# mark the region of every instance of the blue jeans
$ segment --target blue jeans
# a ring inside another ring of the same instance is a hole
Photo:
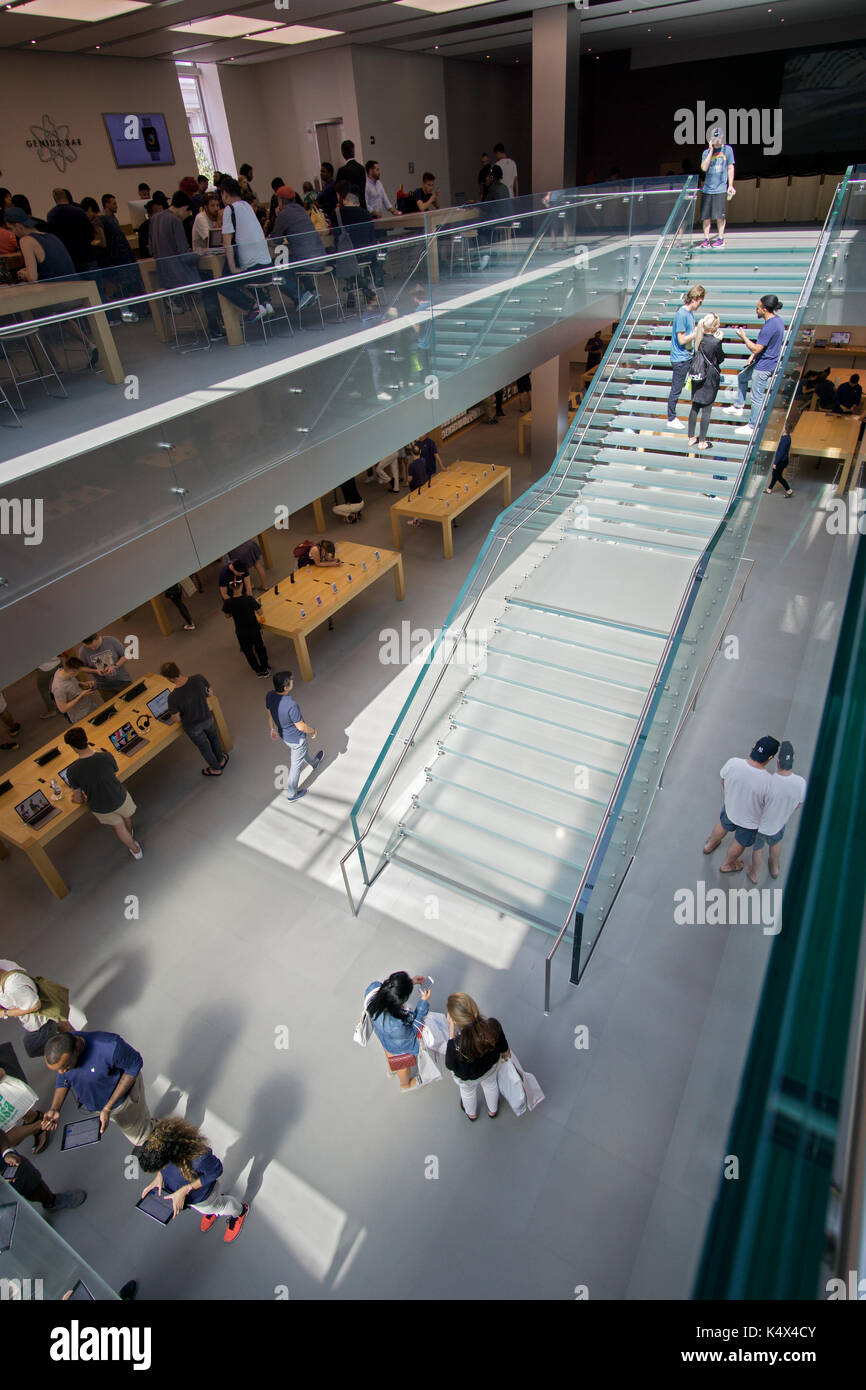
[[[290,753],[290,760],[287,789],[287,798],[292,801],[297,796],[300,777],[304,764],[315,767],[315,761],[309,754],[307,737],[302,733],[298,742],[293,744],[285,743]]]
[[[751,402],[749,420],[749,424],[754,427],[757,422],[772,373],[768,372],[756,371],[754,363],[746,367],[739,372],[737,378],[737,403],[741,408],[745,406],[746,394],[751,383]]]
[[[200,752],[204,760],[211,769],[215,769],[219,767],[223,754],[223,750],[214,719],[210,717],[209,719],[188,727],[184,731]]]

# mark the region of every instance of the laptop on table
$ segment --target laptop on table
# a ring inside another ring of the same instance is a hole
[[[147,741],[138,734],[131,723],[127,722],[109,734],[109,739],[115,751],[128,755],[132,754],[136,749]]]

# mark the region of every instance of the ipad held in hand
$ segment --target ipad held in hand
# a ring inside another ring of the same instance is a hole
[[[165,1227],[172,1218],[173,1212],[171,1199],[159,1195],[155,1191],[151,1191],[136,1203],[138,1209]]]
[[[82,1147],[98,1142],[101,1138],[100,1127],[100,1118],[98,1115],[67,1124],[64,1129],[61,1145],[61,1149],[65,1151]]]

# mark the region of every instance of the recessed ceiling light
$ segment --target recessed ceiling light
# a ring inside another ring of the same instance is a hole
[[[446,13],[485,5],[493,2],[493,0],[394,0],[397,5],[415,10],[420,10],[438,14]]]
[[[27,14],[44,17],[74,20],[84,22],[96,22],[149,7],[143,0],[30,0],[16,9],[16,14]]]
[[[249,35],[254,41],[291,45],[302,44],[325,38],[341,35],[346,31],[298,25],[291,25]]]
[[[190,21],[168,27],[173,32],[199,34],[213,37],[238,38],[247,36],[251,33],[250,20],[239,16],[224,15]],[[251,30],[265,29],[271,27],[267,22],[258,25],[254,22]]]

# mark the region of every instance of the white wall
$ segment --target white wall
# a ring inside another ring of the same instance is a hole
[[[361,144],[355,148],[357,157],[363,164],[373,157],[380,162],[384,186],[392,199],[401,181],[407,190],[420,186],[422,172],[429,170],[436,175],[442,207],[451,203],[452,191],[448,152],[448,128],[442,59],[369,46],[352,48],[357,106],[361,129]],[[439,120],[438,139],[425,139],[425,121],[429,115]],[[414,174],[409,171],[409,163],[414,163]]]
[[[125,216],[125,201],[137,198],[137,183],[144,180],[173,192],[182,176],[196,173],[196,165],[174,65],[166,61],[122,59],[99,55],[87,56],[9,51],[0,54],[0,89],[3,99],[3,131],[0,182],[14,193],[24,193],[30,200],[36,215],[43,216],[53,204],[51,189],[56,186],[68,187],[76,200],[89,194],[99,201],[103,193],[113,192],[119,200],[121,221]],[[101,113],[118,111],[162,113],[165,117],[176,161],[175,165],[118,170]],[[41,126],[46,115],[57,125],[69,125],[69,137],[82,142],[73,147],[77,158],[62,171],[52,162],[41,163],[36,150],[27,148],[31,125]]]

